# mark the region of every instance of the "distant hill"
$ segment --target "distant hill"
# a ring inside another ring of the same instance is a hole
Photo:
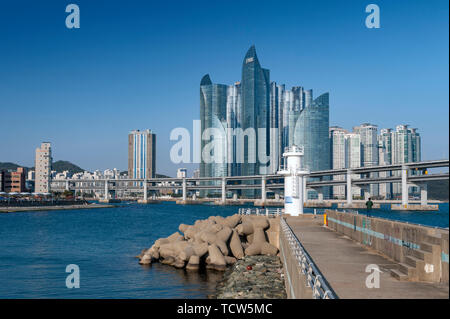
[[[62,172],[66,170],[73,174],[74,173],[82,172],[85,170],[78,166],[67,161],[59,160],[60,161],[53,162],[52,165],[52,170],[59,172]],[[19,167],[24,167],[28,169],[34,170],[34,167],[27,167],[19,165],[14,163],[8,162],[0,162],[0,170],[15,170]]]
[[[72,174],[82,172],[86,171],[85,170],[76,165],[71,163],[67,161],[59,160],[60,161],[53,162],[52,165],[52,170],[59,172],[68,171]]]
[[[14,163],[8,162],[0,162],[0,170],[6,170],[4,171],[11,170],[15,170],[18,168],[16,167],[21,167],[21,166]]]
[[[449,180],[438,180],[434,181],[431,181],[427,182],[428,198],[429,199],[448,201],[449,199]]]

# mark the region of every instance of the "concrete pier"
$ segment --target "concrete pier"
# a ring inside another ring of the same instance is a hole
[[[339,224],[325,227],[323,217],[316,218],[312,215],[305,215],[301,216],[287,216],[286,221],[310,256],[339,298],[362,299],[408,299],[425,298],[429,299],[444,298],[449,298],[448,274],[448,260],[446,268],[442,271],[448,276],[439,282],[407,281],[401,281],[392,276],[392,270],[396,270],[402,267],[401,263],[389,257],[378,250],[370,248],[346,236],[337,228],[338,232],[331,228]],[[371,272],[365,271],[369,265],[376,265],[379,269],[379,288],[370,288],[366,286],[366,281]],[[297,284],[296,298],[309,298],[311,289],[312,288]],[[304,282],[298,272],[292,271],[291,280],[300,283]],[[293,269],[288,255],[285,251],[288,263],[287,269]],[[447,251],[448,255],[448,230],[447,232]],[[350,213],[346,213],[347,217],[353,218]],[[374,248],[381,247],[379,243],[374,241],[378,245]]]

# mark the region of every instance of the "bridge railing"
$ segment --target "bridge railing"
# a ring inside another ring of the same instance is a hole
[[[280,236],[284,236],[292,253],[297,261],[302,273],[305,277],[307,286],[312,289],[314,299],[338,299],[338,297],[334,291],[330,286],[320,271],[302,245],[290,227],[282,217],[280,220],[281,232]]]
[[[265,208],[266,209],[258,208],[239,208],[238,213],[240,215],[252,215],[263,216],[272,217],[281,216],[282,212],[282,208],[271,208],[273,209]]]

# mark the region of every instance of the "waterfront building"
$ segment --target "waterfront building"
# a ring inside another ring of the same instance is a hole
[[[334,126],[329,129],[330,134],[331,158],[332,169],[340,169],[348,167],[347,158],[347,142],[346,135],[350,132],[340,127]],[[340,199],[345,198],[346,190],[346,185],[340,185],[338,186],[332,186],[332,197]],[[345,180],[346,176],[344,175],[334,175],[332,180]]]
[[[392,129],[381,129],[378,138],[379,161],[379,165],[388,165],[392,164]],[[386,199],[392,199],[392,183],[379,183],[379,194],[381,198]],[[380,177],[387,177],[392,176],[391,172],[387,171],[378,173]]]
[[[0,178],[0,190],[10,193],[13,192],[18,192],[18,193],[27,191],[26,182],[26,169],[23,167],[19,167],[14,171],[10,171],[2,172]]]
[[[187,176],[187,169],[185,168],[178,168],[177,171],[177,178],[186,178]]]
[[[27,176],[27,180],[31,180],[34,181],[35,179],[35,171],[33,170],[28,170]]]
[[[299,113],[298,118],[295,122],[294,137],[294,144],[298,146],[303,146],[304,150],[304,166],[311,171],[315,171],[331,169],[330,156],[329,121],[329,93],[324,93],[317,98],[310,104],[306,103],[305,108]],[[322,192],[325,198],[329,197],[329,187],[324,187]],[[315,191],[311,191],[307,195],[309,199],[317,196]]]
[[[270,71],[261,67],[256,52],[255,46],[251,46],[245,55],[242,67],[241,96],[242,109],[240,122],[243,131],[249,128],[255,131],[255,139],[254,143],[249,143],[248,139],[244,139],[243,143],[244,157],[244,163],[241,164],[241,174],[245,176],[250,175],[267,174],[268,163],[261,163],[263,157],[267,155],[270,151],[269,124],[270,96]],[[255,194],[254,190],[246,190],[247,195]]]
[[[43,142],[40,147],[36,149],[35,156],[35,192],[42,193],[50,193],[51,168],[52,164],[52,160],[51,143],[49,142]]]
[[[346,144],[346,164],[347,162],[346,168],[356,168],[361,167],[362,163],[362,151],[361,138],[359,134],[352,132],[354,133],[349,133],[345,134]],[[361,188],[357,186],[352,186],[352,197],[361,197]],[[352,174],[351,177],[354,180],[361,177],[357,174]]]
[[[200,171],[201,170],[197,169],[193,171],[193,178],[199,178],[200,176]]]
[[[241,86],[240,82],[236,82],[232,85],[229,85],[227,89],[226,110],[227,146],[226,152],[227,168],[227,176],[233,176],[240,175],[240,166],[237,162],[236,147],[237,140],[235,134],[233,134],[235,129],[240,128],[241,106]]]
[[[367,167],[374,166],[378,165],[379,160],[378,157],[379,153],[378,148],[378,139],[377,135],[378,131],[378,126],[368,123],[364,123],[359,126],[354,127],[353,130],[355,133],[359,134],[361,138],[362,154],[362,166]],[[368,187],[364,189],[364,192],[368,191],[371,196],[378,196],[379,193],[378,184],[373,184]],[[366,177],[378,177],[378,173],[370,173],[370,176]]]
[[[397,125],[394,132],[392,132],[392,164],[402,164],[421,161],[421,139],[420,135],[415,128],[409,128],[408,125],[402,124],[404,125]],[[393,183],[393,192],[394,196],[400,196],[401,192],[401,183]],[[414,194],[418,192],[418,187],[410,187],[410,191]],[[411,174],[417,174],[421,172],[411,172]],[[394,173],[399,174],[399,171]]]
[[[242,64],[242,76],[240,81],[231,85],[213,84],[208,74],[203,77],[200,84],[200,97],[201,143],[202,155],[209,154],[214,160],[206,161],[203,155],[200,164],[200,177],[214,177],[244,175],[275,174],[279,168],[283,151],[287,147],[294,145],[305,146],[305,153],[310,169],[331,169],[330,154],[330,142],[328,136],[329,112],[329,98],[327,93],[314,100],[312,90],[306,90],[301,86],[293,86],[291,90],[286,90],[285,85],[270,81],[270,70],[261,67],[254,45],[247,51]],[[207,129],[214,129],[214,149],[207,148],[211,141],[210,136],[204,136]],[[258,196],[259,190],[245,190],[240,193],[246,197]],[[237,130],[244,135],[236,135]]]
[[[128,136],[128,177],[134,179],[145,179],[154,178],[156,173],[155,164],[156,166],[156,135],[151,130],[147,129],[143,131],[137,130],[131,131]],[[102,174],[96,174],[100,176]]]
[[[200,167],[200,177],[224,177],[228,175],[227,152],[228,145],[227,140],[227,126],[233,123],[232,118],[236,114],[232,112],[233,105],[229,105],[230,111],[228,117],[230,121],[227,125],[227,93],[234,94],[228,91],[228,86],[221,84],[213,84],[208,74],[201,79],[200,86],[200,108],[201,130],[201,149],[202,153]],[[200,183],[203,185],[218,185],[219,181],[210,181]],[[202,191],[200,196],[206,196],[207,194],[218,193],[217,191]],[[239,92],[234,92],[236,99]]]

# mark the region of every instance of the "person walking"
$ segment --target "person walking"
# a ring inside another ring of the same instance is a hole
[[[370,217],[370,213],[372,209],[373,205],[373,203],[370,197],[367,202],[366,200],[365,206],[366,204],[367,210],[367,216]]]

